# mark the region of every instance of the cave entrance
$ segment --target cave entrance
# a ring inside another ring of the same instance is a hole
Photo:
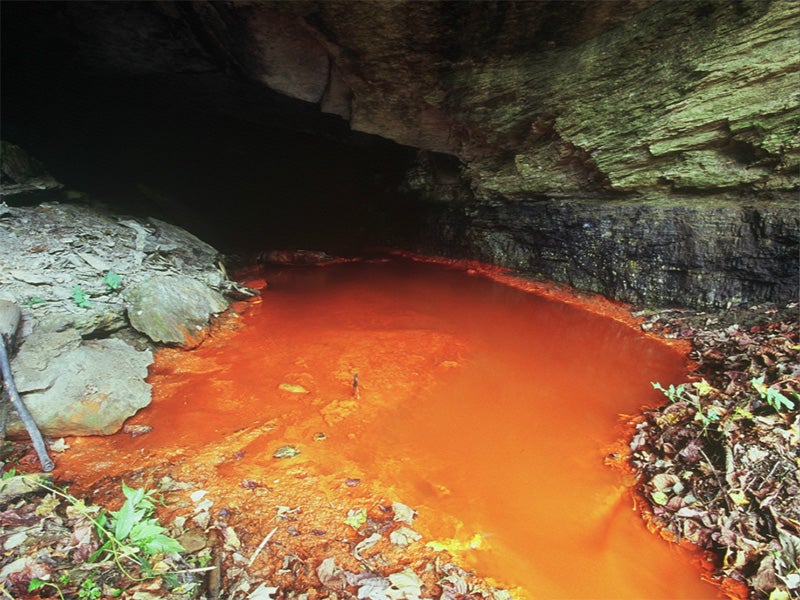
[[[4,96],[4,138],[24,148],[43,163],[57,180],[120,212],[156,217],[186,228],[225,253],[250,253],[273,248],[316,248],[345,254],[359,251],[367,246],[387,246],[405,239],[414,228],[414,211],[397,191],[417,152],[376,136],[352,132],[341,118],[320,114],[315,107],[257,89],[241,90],[227,83],[209,98],[208,81],[164,81],[157,77],[85,79],[71,78],[63,83],[58,104],[47,103],[46,90],[25,89],[26,94]],[[229,108],[222,115],[219,105]]]
[[[71,10],[92,12],[93,4],[23,3],[3,4],[2,138],[20,147],[44,164],[57,181],[121,212],[154,217],[184,227],[227,254],[247,253],[276,248],[311,248],[351,254],[369,246],[392,246],[417,229],[415,209],[397,192],[418,151],[374,135],[352,131],[348,122],[339,116],[321,113],[318,104],[290,98],[245,78],[207,64],[192,63],[170,70],[149,54],[139,56],[123,43],[119,56],[81,31]],[[118,26],[127,12],[110,12],[112,25]],[[160,7],[139,5],[143,12],[159,13]]]
[[[715,589],[701,582],[700,558],[682,553],[647,531],[632,505],[624,475],[604,465],[609,446],[622,437],[617,415],[658,399],[648,382],[682,379],[682,356],[604,317],[527,292],[464,269],[392,260],[388,262],[350,261],[321,267],[285,268],[250,274],[270,283],[260,300],[236,308],[205,344],[191,353],[163,350],[152,372],[155,402],[131,421],[129,433],[152,428],[148,435],[66,440],[72,449],[59,458],[60,475],[87,493],[117,488],[120,476],[137,485],[157,484],[165,474],[213,497],[215,516],[240,533],[241,549],[250,557],[275,528],[253,568],[266,582],[300,594],[319,587],[321,561],[333,557],[348,572],[413,564],[433,577],[436,559],[428,552],[440,547],[498,584],[546,597],[714,597]],[[310,248],[352,257],[375,245],[401,247],[418,231],[421,217],[399,189],[418,152],[378,137],[352,132],[345,121],[226,73],[191,69],[160,75],[157,68],[119,70],[90,67],[93,43],[82,44],[85,56],[57,34],[71,29],[59,4],[7,3],[3,10],[3,136],[41,160],[58,180],[119,211],[153,216],[184,227],[227,253],[254,253],[273,248]],[[362,544],[386,525],[386,509],[398,501],[418,512],[406,523],[425,537],[418,541],[408,532],[395,544],[389,531],[371,547]]]
[[[318,569],[326,558],[352,574],[404,565],[437,574],[431,549],[444,549],[496,585],[517,588],[521,596],[557,598],[593,597],[712,598],[717,589],[701,581],[701,558],[651,534],[638,514],[624,473],[605,464],[622,434],[620,414],[660,400],[649,381],[676,381],[684,376],[684,355],[600,313],[524,290],[524,282],[462,268],[395,258],[370,261],[342,261],[322,266],[257,268],[241,275],[270,282],[259,300],[241,304],[204,345],[192,352],[162,350],[150,375],[156,399],[131,422],[154,429],[146,435],[67,440],[73,448],[59,460],[63,475],[89,491],[123,471],[156,482],[165,474],[209,492],[215,508],[239,534],[247,557],[271,529],[276,528],[251,570],[289,595],[320,586]],[[397,501],[418,512],[406,525],[425,537],[395,538],[384,522]],[[283,568],[290,554],[300,558],[306,569]]]

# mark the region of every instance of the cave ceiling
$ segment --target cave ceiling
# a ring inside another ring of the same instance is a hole
[[[616,2],[302,2],[5,2],[3,7],[4,87],[13,87],[8,110],[64,95],[64,105],[125,104],[128,110],[197,111],[210,117],[352,141],[352,132],[378,135],[404,146],[452,155],[477,194],[505,196],[629,193],[656,189],[712,192],[740,187],[777,190],[796,188],[798,97],[797,27],[800,22],[800,5],[790,2],[684,3],[623,0]]]

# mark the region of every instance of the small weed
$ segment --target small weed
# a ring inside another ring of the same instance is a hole
[[[209,566],[212,560],[210,552],[205,550],[200,553],[190,557],[188,559],[192,564],[199,568],[205,568]]]
[[[82,583],[78,592],[78,598],[81,600],[96,600],[102,596],[102,590],[94,581],[91,577],[87,577]]]
[[[104,277],[103,282],[106,286],[109,291],[114,292],[121,290],[122,277],[112,271],[108,271]]]
[[[46,301],[40,297],[36,296],[32,296],[27,300],[22,305],[32,308],[37,305],[40,304],[47,302]]]
[[[91,308],[91,304],[89,300],[89,296],[84,292],[80,285],[75,285],[72,290],[72,298],[78,307],[83,308]]]
[[[672,384],[670,384],[668,389],[665,389],[660,383],[656,382],[651,382],[652,387],[657,390],[662,392],[672,403],[676,402],[680,399],[683,394],[685,390],[685,384],[679,384],[677,387]]]
[[[47,581],[37,578],[32,578],[29,583],[28,587],[28,591],[31,592],[46,587],[51,587],[57,592],[60,599],[64,600],[64,595],[60,585]]]
[[[697,396],[708,395],[713,388],[704,380],[693,385],[698,394],[695,395],[687,391],[686,384],[672,385],[665,389],[660,383],[654,382],[650,382],[653,388],[660,391],[673,403],[680,401],[685,401],[695,408],[696,412],[695,419],[700,421],[704,433],[710,425],[719,421],[720,415],[714,407],[709,407],[704,413],[702,403]]]
[[[764,382],[765,377],[763,375],[759,377],[751,379],[751,384],[755,390],[759,393],[761,399],[766,401],[774,410],[779,411],[784,407],[790,410],[794,409],[794,402],[788,398],[775,388],[766,385]]]
[[[69,586],[72,582],[71,578],[68,574],[64,574],[59,577],[59,584],[36,578],[32,578],[28,586],[28,591],[30,592],[47,587],[54,589],[62,600],[65,598],[63,588]],[[88,576],[81,584],[77,593],[78,600],[96,600],[102,597],[102,590],[98,584],[93,580],[92,576]]]
[[[698,407],[697,414],[701,422],[704,432],[712,423],[719,422],[720,416],[713,408],[709,408],[705,413]]]

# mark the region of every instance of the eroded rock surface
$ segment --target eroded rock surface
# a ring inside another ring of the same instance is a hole
[[[125,341],[116,339],[82,340],[77,330],[69,329],[63,332],[36,331],[27,338],[13,361],[15,381],[26,405],[44,435],[54,437],[69,435],[103,435],[117,432],[127,418],[151,402],[150,385],[144,381],[153,358],[149,350],[139,351]],[[12,422],[8,428],[8,435],[15,436],[24,434],[21,423]]]
[[[151,402],[150,386],[145,381],[154,343],[197,345],[204,338],[210,317],[228,308],[222,293],[229,285],[219,267],[217,251],[186,231],[162,221],[123,216],[84,204],[51,202],[29,207],[4,207],[0,219],[0,297],[18,304],[22,310],[22,324],[12,369],[23,400],[45,436],[110,434],[119,430],[125,419]],[[12,420],[7,427],[10,435],[22,434],[22,424]],[[130,328],[130,323],[147,336],[137,336]]]

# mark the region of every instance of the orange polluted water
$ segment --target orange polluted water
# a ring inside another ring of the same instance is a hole
[[[703,581],[702,558],[648,532],[636,510],[622,472],[604,464],[608,449],[621,436],[620,416],[661,400],[649,381],[676,382],[685,376],[685,356],[608,318],[454,268],[394,259],[306,268],[278,268],[263,273],[270,287],[244,311],[233,331],[221,330],[195,352],[162,351],[153,370],[154,403],[133,420],[154,426],[151,434],[132,439],[119,435],[106,440],[73,440],[74,449],[59,461],[67,471],[96,460],[95,476],[122,460],[128,467],[204,453],[204,448],[237,440],[236,445],[209,453],[217,488],[238,487],[243,480],[278,482],[301,469],[304,477],[316,475],[322,487],[352,477],[418,510],[415,528],[455,552],[464,565],[530,598],[722,598],[716,587]],[[280,461],[271,457],[283,445],[294,445],[302,454]],[[355,395],[352,380],[357,372],[359,385]],[[225,452],[238,448],[235,459]]]

